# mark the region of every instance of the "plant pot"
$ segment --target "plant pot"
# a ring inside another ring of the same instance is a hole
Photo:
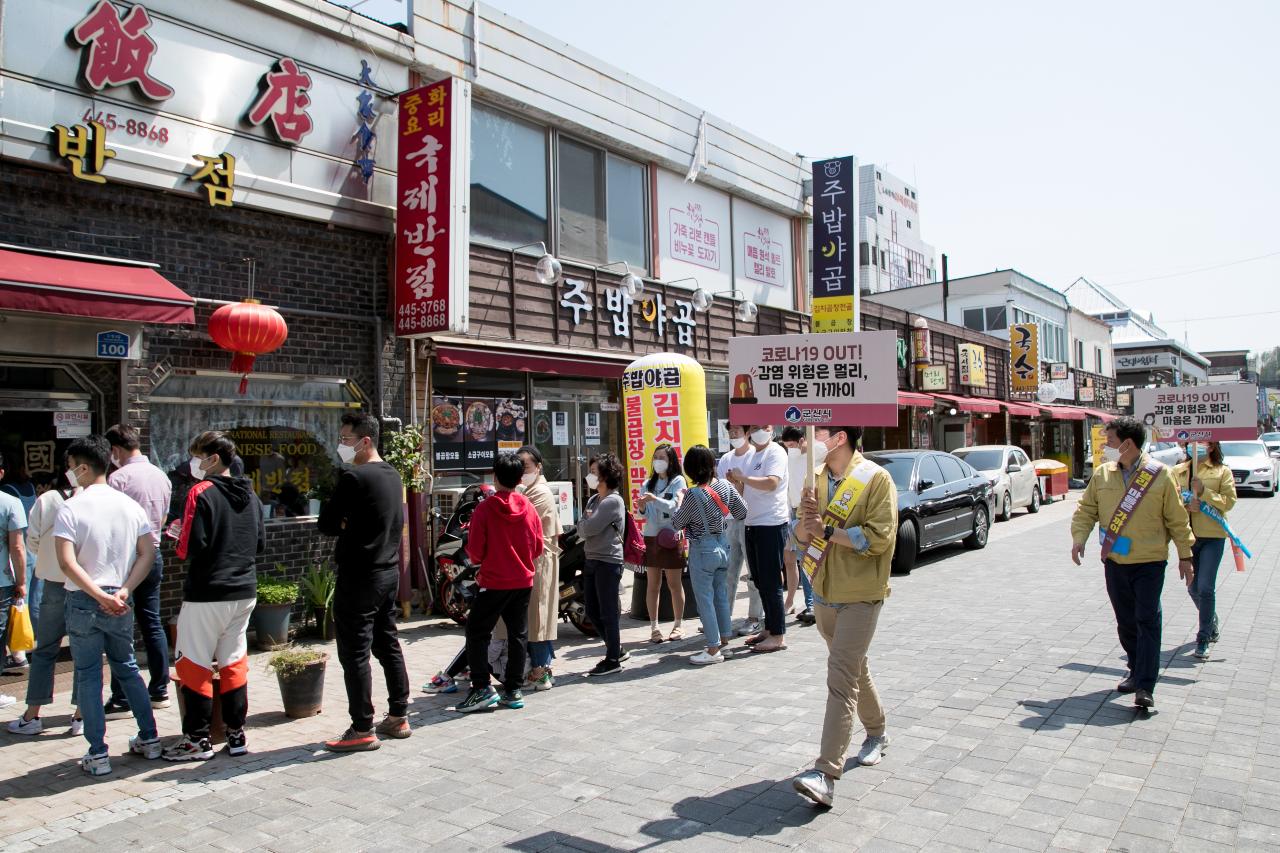
[[[288,645],[292,604],[278,605],[266,605],[257,603],[251,617],[256,636],[256,645],[260,650],[271,651]]]
[[[319,516],[322,502],[318,499],[309,499],[308,504],[308,511],[310,516]]]
[[[327,642],[333,640],[335,635],[334,619],[331,611],[322,606],[312,606],[312,614],[316,622],[317,632],[321,639]]]
[[[300,672],[287,677],[277,674],[280,691],[285,714],[290,718],[297,719],[318,715],[322,712],[323,689],[328,655],[324,654],[322,658],[305,666]]]
[[[633,619],[646,622],[649,618],[647,607],[647,594],[648,576],[647,572],[634,572],[631,603],[629,615]],[[682,619],[692,619],[697,617],[697,604],[688,573],[682,573],[682,585],[685,597],[685,604]],[[672,605],[670,592],[663,578],[659,601],[659,621],[672,621]]]
[[[216,744],[225,742],[226,729],[222,714],[220,695],[220,680],[216,670],[212,679],[212,713],[210,719],[210,742]],[[180,679],[175,668],[172,672],[171,678],[176,694],[180,719],[185,719],[185,698]]]

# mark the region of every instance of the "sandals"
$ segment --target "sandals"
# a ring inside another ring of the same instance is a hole
[[[665,641],[662,632],[657,626],[651,629],[650,642],[654,644],[659,644]]]
[[[684,639],[684,635],[681,627],[676,625],[667,638],[671,641],[678,641]]]
[[[762,632],[746,639],[745,645],[749,646],[754,646],[764,641],[771,636]]]

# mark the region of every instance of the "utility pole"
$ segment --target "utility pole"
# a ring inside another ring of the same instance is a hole
[[[948,262],[948,255],[944,253],[942,255],[942,318],[944,323],[948,322],[949,281]]]

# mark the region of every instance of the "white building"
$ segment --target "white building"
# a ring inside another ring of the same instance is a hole
[[[876,163],[859,167],[859,273],[860,288],[863,293],[877,293],[925,284],[936,280],[934,247],[924,242],[922,238],[917,190]]]

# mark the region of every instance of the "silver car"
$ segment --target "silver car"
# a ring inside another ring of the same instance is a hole
[[[1220,443],[1224,458],[1224,463],[1233,473],[1237,492],[1248,491],[1260,492],[1266,497],[1274,496],[1280,488],[1280,461],[1270,454],[1265,443],[1259,439],[1248,441],[1224,441]]]
[[[966,462],[989,480],[992,486],[997,521],[1009,520],[1014,509],[1026,507],[1029,513],[1039,512],[1042,497],[1036,471],[1025,453],[1020,447],[1007,445],[987,445],[956,449],[953,454]]]

